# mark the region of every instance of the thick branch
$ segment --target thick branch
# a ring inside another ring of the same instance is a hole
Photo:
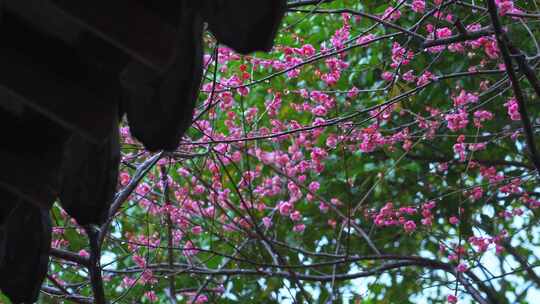
[[[529,63],[526,58],[525,54],[511,43],[509,38],[503,33],[504,37],[505,37],[511,54],[518,64],[519,69],[525,76],[528,80],[535,92],[538,98],[540,98],[540,81],[537,76],[534,70]]]
[[[99,239],[99,232],[95,227],[90,227],[85,229],[89,238],[90,248],[90,261],[88,269],[95,302],[93,303],[99,304],[103,304],[107,303],[106,299],[103,285],[103,281],[101,273],[101,268],[100,261],[101,253]]]
[[[530,121],[525,102],[525,97],[523,93],[517,77],[513,68],[512,62],[504,32],[498,16],[497,7],[494,0],[488,0],[487,3],[490,16],[495,32],[497,40],[505,66],[505,69],[509,79],[510,79],[516,100],[517,100],[519,112],[520,113],[528,149],[533,163],[539,175],[540,173],[540,161],[534,139],[533,130]]]
[[[82,266],[88,267],[90,265],[90,261],[88,258],[84,257],[72,252],[60,249],[54,248],[52,248],[50,252],[52,256],[56,257],[57,258],[69,261],[74,262]]]

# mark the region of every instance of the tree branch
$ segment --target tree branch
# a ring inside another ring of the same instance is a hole
[[[140,182],[144,177],[152,168],[159,160],[163,156],[163,151],[149,158],[138,167],[132,179],[124,189],[117,193],[113,202],[111,205],[108,218],[106,222],[100,228],[99,241],[100,247],[106,235],[111,222],[123,203],[136,188]]]
[[[72,301],[76,303],[86,304],[90,304],[94,303],[94,302],[93,298],[85,297],[80,295],[72,294],[66,294],[59,289],[53,287],[47,286],[42,286],[41,290],[46,293],[60,298]]]
[[[536,273],[530,266],[530,265],[527,260],[527,259],[520,255],[518,251],[511,245],[507,242],[503,243],[504,248],[513,256],[525,271],[529,277],[529,279],[533,282],[539,287],[540,287],[540,278]]]
[[[327,14],[338,14],[347,13],[353,15],[360,16],[365,18],[370,19],[378,23],[388,27],[394,29],[411,37],[417,39],[421,41],[426,41],[425,37],[410,30],[388,21],[387,20],[374,15],[367,13],[346,8],[344,9],[331,9],[325,10],[321,9],[313,10],[295,9],[291,9],[291,11],[308,13]]]
[[[314,5],[318,5],[322,3],[330,3],[336,0],[298,0],[300,1],[296,1],[287,3],[287,8],[295,8],[305,6]]]
[[[525,97],[523,93],[517,77],[514,71],[510,54],[508,48],[503,29],[498,16],[497,7],[494,0],[487,0],[489,14],[494,28],[497,40],[505,66],[507,75],[511,82],[515,97],[517,101],[519,113],[520,113],[528,149],[533,163],[536,169],[538,174],[540,174],[540,160],[535,143],[532,126],[531,125],[525,102]]]
[[[172,267],[174,262],[173,237],[173,223],[169,212],[167,212],[166,217],[167,232],[168,250],[168,262],[170,267]],[[161,179],[163,190],[163,206],[169,206],[169,188],[168,175],[167,170],[165,166],[161,166],[160,170],[161,172]],[[174,273],[169,276],[169,284],[170,300],[171,304],[176,303],[176,296],[175,277]]]
[[[493,29],[485,28],[478,31],[472,32],[468,32],[452,36],[451,37],[432,40],[426,40],[422,46],[424,48],[429,48],[434,46],[445,45],[464,41],[473,40],[481,37],[488,36],[494,34]]]
[[[50,250],[51,255],[57,258],[69,261],[74,262],[82,266],[87,267],[90,265],[90,260],[86,257],[84,257],[72,252],[60,249],[55,248],[51,248],[51,252]]]
[[[107,303],[103,286],[103,282],[101,272],[101,268],[100,261],[101,253],[99,239],[99,232],[97,228],[93,227],[88,227],[84,230],[86,230],[89,240],[90,246],[90,263],[88,267],[89,274],[90,276],[90,280],[94,296],[94,304],[103,304]]]

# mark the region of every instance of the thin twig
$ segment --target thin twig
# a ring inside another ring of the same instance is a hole
[[[336,0],[298,0],[300,1],[296,1],[287,3],[287,8],[292,9],[290,8],[295,8],[304,6],[315,5],[322,3],[330,3]]]
[[[53,287],[47,286],[42,286],[41,288],[42,292],[43,292],[52,296],[64,299],[75,302],[76,303],[86,304],[90,304],[94,303],[93,298],[87,297],[81,296],[83,295],[70,294],[66,294],[64,293],[59,289]]]
[[[144,177],[152,168],[159,160],[163,156],[163,151],[149,158],[138,167],[132,179],[125,188],[117,193],[113,202],[111,205],[108,218],[106,222],[100,227],[99,244],[101,245],[108,231],[110,224],[114,218],[115,214],[119,210],[121,206],[129,196],[136,188],[140,182]]]
[[[166,215],[167,233],[167,239],[169,248],[167,255],[169,265],[172,269],[174,261],[173,238],[173,224],[169,211]],[[166,208],[170,204],[169,199],[169,186],[167,169],[165,166],[161,166],[161,179],[163,190],[163,204]],[[176,296],[175,277],[174,273],[169,276],[169,290],[170,296],[169,300],[172,304],[176,303]]]

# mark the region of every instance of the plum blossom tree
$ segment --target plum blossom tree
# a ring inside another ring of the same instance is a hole
[[[149,154],[131,136],[127,127],[122,127],[122,163],[117,194],[107,223],[101,227],[102,279],[110,303],[414,303],[529,303],[540,288],[538,223],[540,202],[538,141],[540,84],[536,72],[540,63],[539,29],[540,9],[536,1],[504,0],[465,1],[457,0],[396,0],[390,1],[302,0],[289,3],[288,15],[271,54],[238,55],[206,34],[205,74],[192,127],[175,152]],[[54,211],[53,259],[42,299],[47,303],[59,298],[80,303],[93,302],[88,272],[88,249],[81,239],[82,230],[58,207]]]

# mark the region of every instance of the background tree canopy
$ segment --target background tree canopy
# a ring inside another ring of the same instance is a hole
[[[113,303],[452,303],[529,303],[539,294],[540,280],[538,253],[540,192],[537,184],[540,165],[537,136],[540,86],[536,73],[540,60],[540,47],[537,42],[540,11],[537,1],[486,0],[482,1],[433,0],[369,1],[307,1],[291,2],[272,53],[239,56],[206,34],[205,74],[193,125],[176,152],[149,154],[131,137],[126,126],[122,128],[122,163],[115,211],[102,244],[102,271],[106,297]],[[88,246],[82,229],[57,206],[53,211],[53,258],[40,301],[55,304],[60,299],[82,303],[93,301],[87,268]]]

